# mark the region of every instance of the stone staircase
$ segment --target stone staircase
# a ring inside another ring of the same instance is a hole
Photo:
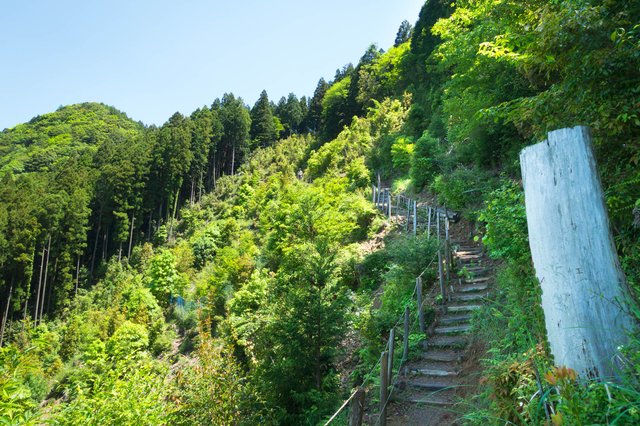
[[[418,359],[414,359],[403,368],[402,375],[393,394],[393,402],[388,409],[387,425],[456,425],[460,410],[454,407],[473,378],[467,377],[462,369],[469,341],[470,321],[473,312],[481,307],[490,290],[493,278],[493,270],[487,257],[480,246],[465,242],[451,245],[456,249],[453,256],[459,276],[452,276],[447,299],[443,305],[439,307],[434,323],[430,329],[426,340],[422,344],[423,349]]]

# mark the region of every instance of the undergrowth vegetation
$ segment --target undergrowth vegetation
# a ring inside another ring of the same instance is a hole
[[[640,5],[608,0],[517,1],[509,0],[426,1],[413,31],[400,32],[395,46],[385,52],[371,45],[356,65],[343,66],[329,83],[322,78],[311,100],[290,95],[272,106],[265,91],[252,111],[231,93],[187,118],[175,113],[161,128],[145,127],[112,108],[96,104],[70,106],[0,133],[0,286],[4,341],[0,351],[0,424],[255,424],[316,425],[327,419],[355,385],[376,382],[376,365],[391,328],[409,305],[415,325],[415,278],[421,274],[426,285],[434,282],[435,243],[423,235],[399,236],[370,203],[370,185],[380,180],[397,192],[424,193],[469,219],[498,267],[495,288],[491,301],[473,317],[473,331],[485,345],[483,391],[466,402],[465,420],[471,424],[635,424],[640,423],[640,337],[633,336],[619,359],[623,369],[619,383],[591,382],[552,362],[547,343],[538,283],[531,263],[518,156],[519,149],[544,139],[546,131],[582,124],[592,127],[600,172],[621,264],[635,296],[640,289],[640,84]],[[414,351],[423,337],[414,326],[409,339]]]

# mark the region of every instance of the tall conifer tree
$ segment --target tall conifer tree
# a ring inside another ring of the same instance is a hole
[[[274,143],[277,137],[277,131],[272,110],[266,90],[263,90],[259,98],[251,111],[251,123],[250,136],[254,146],[265,147]]]

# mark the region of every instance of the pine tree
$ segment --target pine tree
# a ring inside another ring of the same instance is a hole
[[[401,24],[398,30],[394,44],[396,47],[410,40],[413,32],[413,27],[406,19]]]
[[[241,158],[247,151],[249,138],[249,132],[251,125],[251,118],[248,109],[241,98],[237,98],[231,93],[224,95],[220,105],[220,116],[224,130],[221,142],[221,149],[223,150],[224,166],[228,174],[234,175],[240,162]]]
[[[308,111],[304,121],[304,127],[313,133],[315,133],[319,131],[321,125],[322,111],[322,102],[326,92],[330,86],[325,80],[324,78],[321,78],[318,83],[313,95],[309,102]]]
[[[261,147],[265,147],[274,143],[277,138],[277,134],[276,125],[271,107],[266,90],[263,90],[251,111],[251,123],[250,136],[254,146]]]

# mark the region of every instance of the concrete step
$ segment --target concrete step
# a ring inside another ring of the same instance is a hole
[[[454,294],[450,296],[451,302],[475,302],[483,300],[488,297],[488,293],[471,293],[467,294]]]
[[[434,331],[436,334],[453,335],[462,334],[466,333],[470,330],[471,326],[467,323],[468,324],[461,324],[449,326],[436,327]]]
[[[410,370],[409,374],[413,376],[419,375],[421,376],[436,377],[454,377],[458,375],[458,371],[453,371],[442,369],[436,369],[420,368],[422,369]]]
[[[423,360],[435,363],[454,363],[461,362],[463,358],[463,352],[449,349],[430,349],[423,352],[418,357]]]
[[[471,314],[447,314],[438,318],[437,321],[438,325],[450,325],[455,324],[464,323],[468,322],[471,318]]]
[[[462,279],[462,283],[465,284],[471,284],[488,283],[491,281],[492,277],[484,276],[486,277],[474,277],[467,279]]]
[[[454,292],[459,293],[469,293],[485,291],[488,289],[488,285],[485,280],[485,282],[484,283],[474,284],[466,284],[461,285],[453,286]]]
[[[454,305],[448,305],[446,308],[448,313],[470,312],[473,311],[477,310],[481,308],[481,305],[465,304],[458,304]]]
[[[449,348],[461,349],[466,347],[468,342],[466,336],[456,335],[451,336],[445,335],[436,335],[423,342],[422,341],[423,348],[428,350],[432,348],[441,349],[451,349]]]
[[[437,377],[419,376],[411,376],[398,383],[398,391],[421,392],[424,396],[430,393],[453,392],[460,386],[458,377],[452,376]]]
[[[457,266],[458,270],[460,270],[464,268],[468,269],[473,268],[484,268],[489,267],[488,263],[486,261],[478,260],[470,260],[466,261],[459,261],[457,262]]]
[[[473,260],[482,259],[484,258],[484,254],[480,251],[458,251],[454,252],[454,254],[455,259],[464,260]]]
[[[414,378],[418,376],[443,377],[458,376],[459,368],[456,362],[452,362],[448,363],[427,361],[413,361],[403,369],[404,376],[408,378]]]
[[[441,398],[433,396],[424,396],[419,394],[412,397],[408,397],[401,395],[399,395],[393,398],[397,402],[434,407],[449,407],[455,404],[455,401],[451,399]]]
[[[478,246],[472,246],[467,244],[461,243],[452,243],[451,246],[456,248],[455,253],[458,254],[482,254],[484,251],[482,247]]]
[[[490,267],[474,267],[468,268],[464,267],[466,268],[461,268],[457,271],[460,277],[467,280],[470,279],[475,279],[481,277],[486,277],[494,272]]]

